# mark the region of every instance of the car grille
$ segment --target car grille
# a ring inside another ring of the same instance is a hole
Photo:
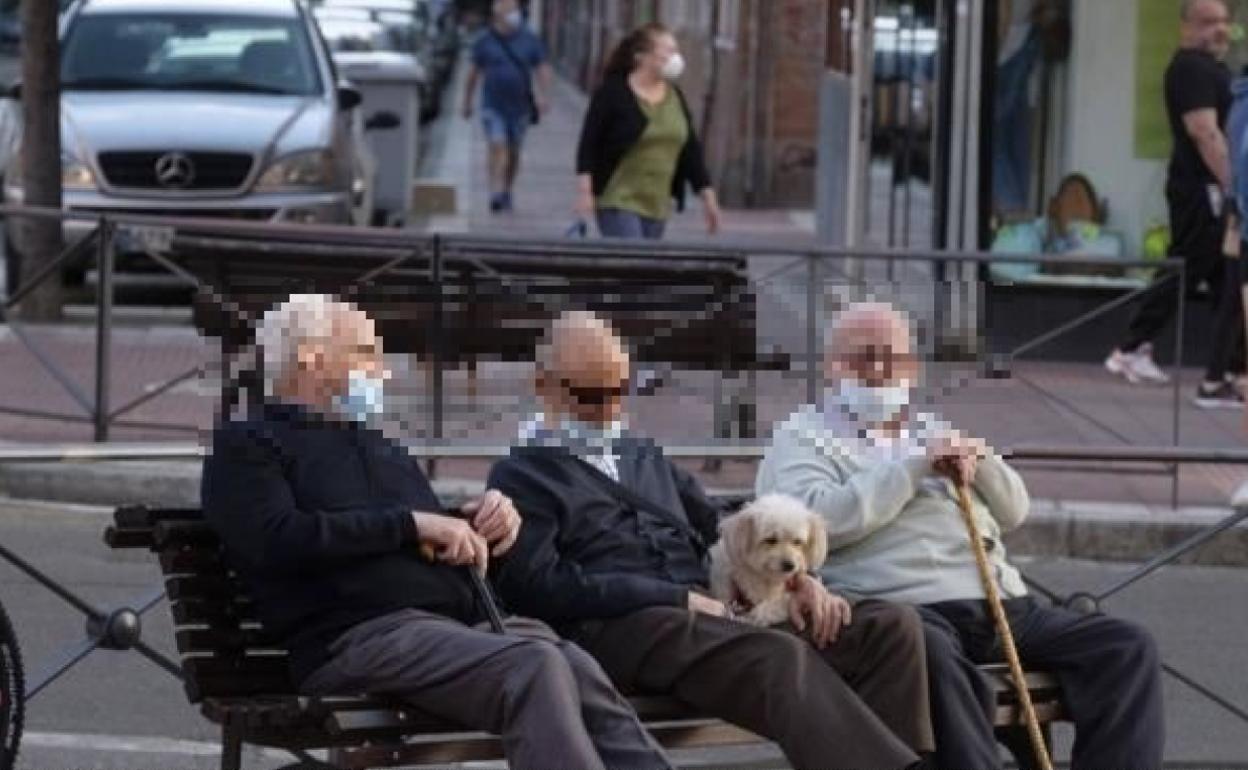
[[[216,152],[127,151],[100,153],[98,160],[103,176],[111,186],[119,188],[173,190],[235,190],[242,186],[251,172],[253,157],[247,154]]]
[[[250,221],[269,221],[277,214],[277,210],[266,208],[210,209],[131,209],[80,207],[74,207],[75,211],[122,216],[156,216],[176,218],[205,218]]]

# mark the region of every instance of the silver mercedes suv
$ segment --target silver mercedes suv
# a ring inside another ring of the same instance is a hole
[[[359,92],[340,82],[311,15],[298,0],[81,0],[69,9],[62,24],[62,125],[64,202],[69,209],[312,223],[369,223],[372,216],[372,186],[378,165],[365,144]],[[14,137],[4,177],[4,199],[18,204],[24,198]]]

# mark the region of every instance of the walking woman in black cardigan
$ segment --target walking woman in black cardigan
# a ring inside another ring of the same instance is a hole
[[[719,229],[721,214],[685,97],[674,83],[684,71],[684,62],[672,33],[660,24],[649,24],[634,31],[621,42],[609,60],[604,81],[594,93],[583,126],[577,152],[578,195],[576,211],[584,220],[594,216],[604,237],[660,239],[673,209],[683,209],[686,187],[690,187],[702,197],[707,230],[713,235]]]

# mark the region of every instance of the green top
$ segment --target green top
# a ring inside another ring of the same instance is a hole
[[[647,127],[638,141],[624,156],[598,201],[598,207],[627,210],[652,219],[665,220],[670,217],[673,205],[671,188],[681,152],[689,136],[689,127],[681,102],[673,87],[669,86],[663,101],[653,105],[641,99],[637,99],[648,120]]]

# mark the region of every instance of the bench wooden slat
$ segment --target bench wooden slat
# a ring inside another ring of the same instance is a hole
[[[185,599],[171,602],[171,608],[175,621],[179,625],[201,625],[212,626],[223,625],[229,628],[241,622],[259,622],[253,602],[248,598],[242,598],[235,602],[214,601],[202,599]]]
[[[237,578],[221,575],[207,575],[203,576],[181,576],[171,577],[166,580],[166,591],[170,600],[195,599],[205,599],[219,601],[227,601],[246,594],[244,588]]]
[[[258,696],[293,692],[293,686],[290,680],[285,661],[281,659],[270,662],[264,662],[254,658],[244,658],[242,663],[226,658],[193,657],[184,659],[182,665],[185,678],[185,687],[191,702],[198,702],[204,698],[224,696],[236,697],[253,695]]]
[[[155,543],[152,530],[148,528],[126,528],[109,526],[105,531],[104,538],[105,543],[112,548],[117,549],[142,548],[151,549]]]
[[[156,523],[162,521],[191,520],[199,521],[204,519],[201,509],[191,508],[153,508],[146,506],[124,506],[117,509],[114,514],[114,520],[117,526],[123,528],[150,528]]]
[[[179,652],[183,654],[232,654],[259,651],[277,653],[284,653],[279,644],[269,638],[258,625],[239,628],[222,629],[210,628],[184,628],[176,631],[175,638]]]
[[[219,549],[192,548],[183,546],[162,549],[159,553],[159,560],[162,571],[165,575],[226,575],[229,571]]]
[[[220,547],[220,540],[216,533],[207,522],[179,520],[180,521],[160,521],[155,523],[152,528],[156,547],[163,548],[178,545],[188,545],[202,547]]]

